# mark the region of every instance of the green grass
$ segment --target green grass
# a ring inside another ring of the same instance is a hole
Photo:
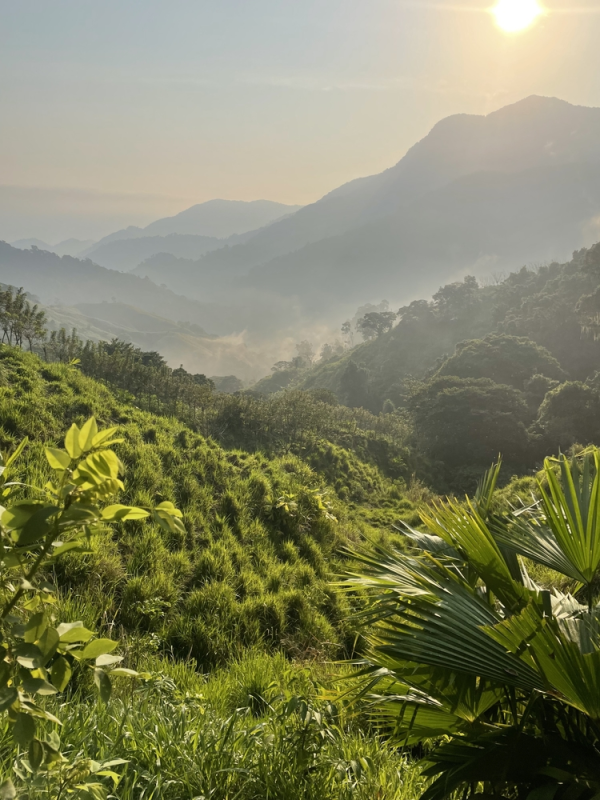
[[[95,611],[94,626],[107,624],[145,638],[152,649],[194,659],[206,671],[240,656],[245,648],[259,645],[269,651],[282,650],[292,657],[341,658],[350,651],[354,636],[347,621],[353,608],[330,584],[345,567],[340,551],[363,536],[405,518],[415,522],[417,506],[403,495],[403,482],[393,480],[349,450],[321,440],[302,458],[292,453],[276,456],[224,449],[174,419],[154,415],[118,401],[108,388],[62,364],[46,364],[30,354],[3,346],[0,350],[0,448],[7,451],[26,435],[31,441],[23,460],[21,479],[40,486],[46,481],[42,444],[58,444],[72,422],[81,423],[93,413],[103,426],[117,424],[124,441],[116,449],[125,466],[126,503],[143,506],[170,499],[184,512],[185,534],[171,535],[154,526],[135,524],[97,538],[93,555],[83,558],[66,556],[60,567],[60,578]],[[316,492],[330,505],[331,516],[322,512]],[[292,497],[292,508],[279,507],[281,497]]]
[[[327,676],[323,667],[308,668],[289,665],[283,657],[249,653],[244,659],[206,679],[193,669],[193,665],[150,658],[145,660],[155,679],[133,690],[123,683],[108,707],[90,700],[90,689],[84,680],[59,711],[65,723],[60,738],[65,753],[100,761],[122,757],[128,763],[116,769],[122,777],[112,796],[121,800],[189,800],[201,798],[221,800],[413,800],[425,785],[418,771],[401,752],[369,730],[343,708],[318,697],[323,685],[334,686],[335,676]],[[4,773],[9,767],[6,758],[10,736],[6,724],[0,733],[0,764]],[[30,800],[47,795],[33,793]]]
[[[56,568],[62,590],[57,611],[61,619],[81,620],[90,628],[119,637],[126,665],[151,671],[153,679],[130,694],[126,683],[117,686],[109,707],[98,703],[90,674],[79,672],[58,716],[65,721],[61,736],[65,750],[98,760],[124,758],[128,762],[114,797],[124,800],[236,799],[407,800],[418,795],[422,780],[403,755],[373,731],[366,720],[327,700],[338,684],[341,669],[325,666],[350,654],[356,638],[351,617],[360,599],[339,593],[332,583],[348,565],[343,550],[364,535],[389,539],[388,522],[414,518],[423,494],[386,475],[360,451],[373,443],[356,431],[357,451],[320,439],[302,456],[290,452],[277,455],[223,448],[172,418],[154,415],[120,401],[107,387],[64,365],[43,363],[33,355],[0,346],[0,450],[11,450],[25,435],[31,440],[20,463],[20,478],[27,484],[43,485],[48,476],[42,449],[45,444],[60,444],[68,427],[95,415],[102,427],[117,425],[124,441],[116,449],[125,466],[125,503],[144,505],[171,499],[184,513],[185,534],[168,534],[151,524],[131,523],[96,536],[90,556],[65,555]],[[10,769],[7,720],[0,734],[0,760],[4,774]]]

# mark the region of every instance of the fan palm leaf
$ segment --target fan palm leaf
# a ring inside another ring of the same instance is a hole
[[[444,735],[447,743],[433,747],[426,774],[434,779],[424,800],[442,800],[461,787],[498,796],[534,797],[531,792],[541,793],[537,800],[591,800],[600,790],[600,608],[593,607],[594,587],[600,565],[600,452],[596,450],[570,462],[564,457],[546,461],[538,486],[539,500],[528,508],[502,514],[495,512],[494,495],[500,464],[486,474],[473,501],[445,500],[421,515],[426,531],[406,529],[411,554],[375,547],[355,554],[361,563],[361,572],[348,577],[348,586],[365,590],[371,601],[364,617],[371,627],[366,635],[365,665],[372,675],[385,676],[383,695],[370,694],[370,706],[377,718],[393,728],[399,739],[409,745]],[[569,592],[549,591],[530,580],[523,558],[561,573],[572,582]],[[587,605],[580,604],[576,596],[583,585],[587,591]]]

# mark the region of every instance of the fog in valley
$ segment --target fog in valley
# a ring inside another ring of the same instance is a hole
[[[266,201],[206,201],[143,226],[129,225],[93,241],[72,237],[56,242],[65,222],[51,224],[51,216],[61,210],[51,199],[42,225],[33,214],[27,228],[32,235],[0,245],[0,281],[25,288],[45,306],[52,326],[76,328],[80,336],[94,340],[121,338],[143,349],[160,351],[171,365],[210,375],[235,375],[247,386],[268,374],[274,363],[294,359],[300,342],[310,342],[313,359],[348,348],[350,341],[340,328],[359,308],[382,305],[395,311],[414,300],[429,297],[441,286],[472,275],[485,285],[521,267],[567,261],[573,251],[592,244],[600,235],[600,109],[576,106],[554,98],[532,96],[484,116],[461,114],[443,119],[397,163],[381,173],[344,184],[315,202],[302,207]],[[0,217],[0,236],[11,225]],[[360,332],[353,330],[353,343],[362,341]],[[50,241],[36,238],[42,231]]]

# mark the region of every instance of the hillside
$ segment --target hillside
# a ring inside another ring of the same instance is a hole
[[[86,257],[105,267],[123,271],[131,271],[143,261],[151,256],[161,253],[165,253],[178,257],[193,259],[197,259],[209,251],[223,246],[223,241],[215,237],[192,235],[171,234],[164,236],[145,236],[137,238],[110,241],[92,246],[86,250]]]
[[[75,328],[80,338],[94,342],[109,341],[115,338],[130,343],[143,350],[159,352],[172,367],[183,366],[193,373],[220,374],[234,374],[244,381],[252,381],[264,371],[263,357],[238,337],[220,337],[206,333],[201,327],[189,322],[176,322],[123,303],[113,302],[81,303],[75,306],[44,306],[49,329],[57,331],[64,327],[68,332]]]
[[[89,260],[76,259],[68,256],[60,257],[55,254],[39,250],[20,250],[0,241],[0,281],[13,286],[23,286],[45,304],[74,305],[91,301],[98,302],[118,300],[123,303],[127,303],[150,313],[169,318],[174,321],[189,320],[219,334],[219,329],[211,328],[212,321],[218,325],[221,315],[209,306],[183,296],[178,296],[168,289],[158,286],[147,279],[102,267]]]
[[[7,271],[10,251],[0,250],[0,281],[21,284],[47,302],[55,302],[52,283],[65,283],[69,305],[88,301],[87,278],[96,301],[116,299],[178,322],[185,319],[219,335],[242,335],[262,356],[264,368],[294,348],[294,343],[336,327],[358,305],[386,298],[398,306],[433,293],[438,286],[470,273],[485,280],[521,265],[565,261],[570,253],[597,240],[600,209],[600,110],[574,106],[553,98],[531,97],[485,116],[457,115],[441,121],[393,167],[383,173],[348,183],[311,205],[290,213],[276,204],[235,204],[225,200],[202,204],[151,226],[116,232],[89,250],[101,263],[134,270],[134,274],[118,277],[115,270],[92,275],[94,268],[45,258],[44,279],[27,271],[24,264],[35,256],[24,256],[16,271]],[[235,230],[242,230],[241,218],[263,211],[284,215],[260,228],[216,241],[216,220],[238,219]],[[178,295],[166,293],[164,288],[135,282],[135,276],[150,278]],[[192,227],[204,219],[206,228]]]
[[[323,308],[343,302],[356,304],[385,296],[405,302],[432,294],[441,282],[468,274],[484,276],[506,272],[517,264],[542,263],[568,257],[574,247],[591,244],[598,236],[594,221],[600,210],[600,165],[580,163],[530,169],[515,173],[485,172],[462,177],[418,199],[398,216],[371,223],[343,235],[326,239],[252,269],[241,281],[244,286],[299,298],[307,312],[323,314]]]
[[[41,443],[54,444],[71,423],[93,414],[103,423],[116,423],[125,441],[118,449],[129,476],[123,502],[137,504],[152,503],[158,497],[172,500],[185,513],[186,535],[174,540],[158,530],[146,530],[142,536],[123,533],[119,540],[101,540],[85,569],[66,561],[66,577],[74,589],[85,589],[98,618],[108,615],[131,633],[153,635],[160,648],[172,649],[182,657],[192,655],[205,668],[227,660],[244,646],[261,643],[293,654],[302,650],[340,652],[351,642],[346,624],[347,604],[327,583],[336,568],[339,547],[357,537],[365,525],[360,503],[352,516],[338,500],[338,492],[347,495],[351,482],[365,481],[363,495],[372,495],[375,476],[384,497],[394,484],[351,453],[337,447],[338,458],[356,466],[344,474],[331,473],[324,441],[319,459],[309,453],[303,459],[288,453],[268,457],[235,449],[225,450],[171,418],[156,416],[119,402],[109,389],[68,366],[42,363],[37,357],[6,346],[0,346],[0,447],[4,452],[26,436],[31,439],[25,469],[37,469]],[[399,515],[414,515],[414,506],[408,501],[398,505]],[[339,482],[339,489],[326,495],[328,478]],[[295,511],[278,504],[280,498],[288,497]],[[331,511],[319,510],[321,496]]]
[[[397,325],[340,355],[324,357],[312,368],[305,363],[276,365],[273,374],[254,385],[254,392],[275,393],[291,389],[333,392],[339,402],[403,418],[412,429],[409,445],[422,459],[420,475],[435,484],[439,490],[472,488],[475,475],[501,451],[505,456],[506,468],[518,473],[537,468],[545,455],[577,445],[600,444],[600,383],[598,379],[600,359],[598,324],[600,281],[600,244],[577,252],[569,262],[521,270],[491,284],[480,286],[474,277],[443,286],[430,300],[415,301],[399,309]]]
[[[91,247],[95,243],[91,240],[81,240],[72,238],[59,242],[55,245],[51,245],[39,239],[33,238],[28,239],[22,239],[9,243],[14,247],[20,249],[30,249],[35,246],[39,249],[55,253],[60,256],[68,255],[75,257],[79,256],[84,251]]]
[[[132,226],[109,235],[100,240],[96,245],[102,245],[112,241],[153,236],[167,236],[173,234],[213,237],[222,239],[256,230],[298,210],[301,206],[287,205],[266,200],[248,201],[250,202],[216,199],[195,205],[173,216],[156,220],[143,228]]]
[[[600,244],[590,249],[578,251],[569,262],[529,269],[525,267],[494,284],[479,286],[473,278],[441,287],[431,301],[418,300],[400,309],[398,323],[388,332],[351,350],[341,357],[315,367],[302,383],[305,388],[321,387],[332,390],[341,398],[341,378],[348,364],[352,362],[369,371],[368,388],[374,407],[380,407],[387,398],[402,404],[405,381],[432,373],[460,342],[480,338],[495,332],[527,337],[539,345],[548,349],[571,380],[585,380],[599,367],[600,342],[585,332],[591,312],[583,312],[584,304],[592,302],[600,285],[600,274],[595,267],[600,256]]]
[[[417,769],[407,764],[400,775],[396,749],[383,743],[367,723],[343,708],[334,708],[321,692],[337,692],[337,680],[349,670],[321,665],[324,658],[337,659],[352,652],[356,641],[351,617],[359,599],[340,593],[331,583],[348,558],[341,550],[365,533],[375,534],[358,505],[352,513],[327,484],[331,461],[324,472],[291,453],[269,456],[221,447],[172,418],[150,414],[120,400],[104,385],[84,376],[74,367],[45,363],[31,354],[0,344],[0,447],[4,453],[27,435],[29,442],[16,473],[21,481],[44,483],[49,473],[42,446],[60,446],[68,425],[94,414],[102,427],[115,424],[124,441],[116,446],[125,469],[124,503],[154,504],[170,499],[184,512],[184,529],[178,533],[135,522],[95,531],[89,554],[66,553],[52,570],[52,579],[62,588],[53,609],[60,615],[117,638],[126,669],[148,672],[147,679],[135,682],[116,679],[110,702],[96,703],[89,674],[76,667],[71,688],[57,704],[51,696],[38,701],[65,719],[60,731],[61,749],[81,764],[76,780],[90,776],[88,764],[109,762],[110,772],[96,770],[96,781],[119,780],[119,798],[135,800],[142,785],[166,800],[202,796],[228,800],[233,792],[241,800],[265,796],[314,799],[337,800],[349,791],[359,800],[369,800],[382,786],[392,799],[411,800],[414,788],[422,783]],[[415,517],[415,507],[381,473],[361,461],[348,451],[332,449],[354,467],[352,481],[364,482],[366,512],[374,497],[372,480],[375,475],[397,509],[395,519]],[[12,753],[13,741],[6,728],[0,734],[6,754]],[[342,489],[351,473],[335,469]],[[94,797],[106,798],[102,783],[97,783]],[[41,797],[54,797],[43,783]],[[13,767],[4,759],[4,775]],[[357,775],[357,759],[365,761]]]
[[[573,249],[592,243],[594,235],[593,220],[598,214],[597,172],[600,161],[600,110],[573,106],[552,98],[532,97],[485,116],[459,115],[443,120],[391,170],[349,183],[288,218],[275,223],[244,244],[204,255],[198,273],[217,271],[224,276],[239,275],[257,266],[247,284],[264,289],[267,285],[283,296],[291,292],[305,300],[307,311],[315,301],[315,292],[310,290],[318,276],[329,305],[377,298],[381,284],[387,282],[397,298],[407,301],[413,292],[423,292],[458,272],[491,262],[493,269],[507,264],[565,257]],[[513,199],[518,198],[525,215],[516,214]],[[307,272],[314,279],[304,282],[300,276]],[[473,213],[478,225],[470,224]],[[199,282],[191,290],[199,292]]]

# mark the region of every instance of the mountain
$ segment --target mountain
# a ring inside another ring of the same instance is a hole
[[[357,293],[371,289],[378,298],[380,284],[394,274],[395,289],[402,293],[423,291],[442,277],[488,262],[543,260],[592,242],[595,220],[600,212],[594,171],[600,163],[600,109],[573,106],[561,100],[534,96],[485,116],[459,114],[441,121],[394,166],[381,174],[352,181],[314,203],[256,233],[246,243],[209,253],[200,260],[198,274],[209,272],[236,277],[260,266],[247,280],[248,285],[304,296],[312,303],[316,280],[341,301],[353,302]],[[545,225],[543,215],[549,209],[553,212]],[[514,212],[516,207],[527,212],[524,217]],[[362,302],[372,297],[361,294]]]
[[[80,255],[94,244],[94,240],[82,240],[75,238],[69,238],[58,243],[51,248],[52,251],[61,256],[66,255],[76,257]]]
[[[223,246],[223,240],[213,237],[177,234],[170,234],[166,236],[147,236],[131,239],[115,240],[99,244],[88,249],[86,255],[96,263],[109,268],[125,271],[132,270],[143,261],[158,254],[168,254],[178,258],[198,259],[207,252]]]
[[[119,301],[175,321],[188,320],[211,329],[211,321],[219,323],[220,313],[211,310],[209,306],[176,294],[145,279],[99,266],[88,260],[83,261],[69,256],[60,257],[55,254],[40,250],[20,250],[0,241],[0,282],[16,286],[22,286],[40,298],[41,302],[47,305],[75,305],[79,303]]]
[[[281,341],[257,337],[250,342],[243,332],[255,319],[260,332],[260,320],[267,320],[270,326],[282,331],[290,323],[291,315],[285,307],[271,309],[270,300],[258,295],[254,303],[223,306],[194,300],[132,274],[104,268],[90,261],[58,256],[43,250],[20,250],[0,241],[0,283],[24,288],[45,306],[55,327],[77,328],[80,336],[97,340],[117,337],[131,342],[144,349],[157,350],[174,366],[185,365],[190,370],[207,374],[234,374],[245,380],[258,379],[280,355]]]
[[[294,213],[299,210],[300,206],[283,204],[265,200],[249,201],[250,202],[215,199],[191,207],[173,216],[157,220],[144,228],[132,226],[109,235],[99,241],[98,245],[122,239],[133,239],[148,236],[167,236],[171,234],[194,235],[221,238],[242,234],[262,228],[276,220]]]
[[[29,239],[22,239],[12,242],[12,246],[21,249],[29,249],[33,247],[50,252],[56,253],[61,256],[65,255],[76,256],[88,249],[94,244],[93,240],[81,240],[72,238],[62,241],[55,245],[51,245],[37,238],[31,238]]]
[[[600,211],[600,164],[576,163],[536,168],[513,173],[483,172],[468,175],[423,196],[397,216],[384,218],[342,235],[323,240],[254,268],[239,282],[245,286],[300,298],[315,312],[327,308],[338,298],[354,304],[384,296],[402,302],[434,292],[440,284],[468,273],[488,277],[521,265],[565,259],[575,248],[593,243],[600,233],[595,221]]]
[[[51,252],[53,253],[52,246],[45,242],[37,238],[30,238],[28,239],[22,239],[15,241],[11,243],[13,247],[20,249],[29,249],[33,247]]]
[[[93,246],[95,255],[104,253],[106,265],[128,268],[141,258],[126,286],[115,271],[97,272],[98,267],[71,264],[68,278],[63,263],[57,280],[51,275],[60,262],[47,262],[46,288],[53,302],[65,291],[68,304],[113,299],[175,321],[188,320],[222,336],[246,331],[267,348],[293,350],[294,342],[313,337],[321,343],[356,306],[386,298],[398,305],[432,293],[440,285],[469,273],[488,277],[526,264],[563,260],[574,250],[600,239],[600,109],[579,107],[553,98],[531,97],[485,116],[457,115],[441,121],[392,168],[380,174],[350,182],[318,201],[259,229],[220,240],[222,245],[195,259],[192,249],[217,246],[217,223],[241,230],[240,213],[248,224],[257,222],[256,211],[264,211],[265,203],[209,202],[143,228],[119,232]],[[184,228],[210,224],[213,236],[206,242]],[[0,273],[0,280],[24,285],[38,293],[39,274],[33,283]],[[91,296],[84,286],[86,270],[93,272]],[[290,208],[266,203],[272,215]],[[155,284],[166,284],[171,293]]]

